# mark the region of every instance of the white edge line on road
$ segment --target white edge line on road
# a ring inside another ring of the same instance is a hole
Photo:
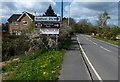
[[[102,46],[100,46],[101,48],[109,52],[111,52],[111,51],[107,49]]]
[[[83,54],[89,64],[96,75],[98,79],[102,81],[102,79],[95,69],[92,64],[88,58],[81,45],[78,39],[78,36],[77,38],[78,42]]]

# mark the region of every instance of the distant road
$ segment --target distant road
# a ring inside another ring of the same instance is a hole
[[[87,35],[78,34],[77,37],[78,35],[78,40],[79,40],[87,56],[92,64],[96,70],[98,74],[99,74],[103,81],[104,80],[118,80],[118,46],[116,45],[111,44],[107,42],[104,42],[104,41],[93,38]]]

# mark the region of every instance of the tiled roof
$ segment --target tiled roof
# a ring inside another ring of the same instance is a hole
[[[13,14],[8,20],[9,22],[13,21],[17,21],[17,19],[23,14]]]
[[[16,21],[17,21],[17,19],[23,14],[13,14],[8,20],[9,22]],[[34,20],[34,15],[31,14],[26,12],[31,18],[32,19]]]
[[[34,15],[26,12],[30,17],[34,20]]]

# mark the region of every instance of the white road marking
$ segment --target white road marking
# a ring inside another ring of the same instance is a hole
[[[85,39],[90,40],[88,38]]]
[[[90,37],[92,36],[87,36]]]
[[[93,44],[97,45],[97,43],[93,42]]]
[[[89,38],[85,37],[83,37],[87,39]]]
[[[111,51],[107,49],[102,46],[100,46],[101,48],[109,52],[111,52]]]
[[[95,38],[92,38],[108,44],[113,46],[118,47],[118,45],[116,45],[106,42],[102,40],[100,40]],[[91,37],[91,36],[88,36],[88,37]],[[86,35],[87,36],[87,35]]]
[[[103,82],[102,79],[95,69],[92,64],[88,58],[81,45],[78,39],[78,36],[77,38],[78,42],[83,54],[89,64],[94,72],[98,79],[99,80]]]
[[[113,46],[118,47],[118,45],[115,45],[104,41],[94,38],[92,39],[95,39],[108,44]]]
[[[93,41],[88,39],[86,36],[85,38],[94,44],[97,45],[97,43],[93,42]]]
[[[94,42],[90,40],[88,40],[91,42]]]
[[[89,35],[84,35],[87,37],[92,37]]]

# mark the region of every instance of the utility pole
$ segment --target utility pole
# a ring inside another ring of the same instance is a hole
[[[36,17],[36,10],[34,13]]]
[[[63,0],[62,0],[61,5],[61,21],[63,21]]]
[[[69,5],[68,16],[68,25],[69,27],[70,19],[70,2],[69,0]]]

